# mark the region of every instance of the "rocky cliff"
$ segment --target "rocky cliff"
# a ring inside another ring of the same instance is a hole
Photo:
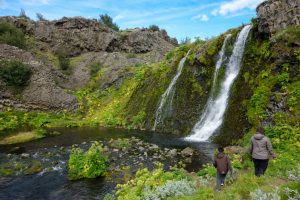
[[[163,54],[172,49],[177,45],[177,40],[173,38],[170,38],[164,30],[153,31],[148,29],[134,29],[117,32],[95,20],[82,18],[81,17],[69,18],[65,17],[59,20],[49,21],[34,21],[29,19],[14,17],[1,17],[0,21],[6,21],[11,23],[24,30],[28,34],[33,36],[38,41],[43,42],[38,48],[50,50],[54,52],[62,46],[67,49],[67,53],[71,56],[76,56],[88,52],[97,52],[101,51],[116,52],[139,53],[146,53],[152,51],[156,51]]]
[[[263,33],[270,34],[272,35],[281,30],[289,26],[299,26],[300,24],[300,1],[298,0],[267,0],[260,4],[257,8],[257,14],[259,22],[259,25],[258,30]]]
[[[26,35],[26,46],[23,50],[7,45],[1,45],[0,60],[18,60],[31,66],[33,73],[29,84],[21,94],[16,95],[1,81],[1,86],[0,107],[8,106],[30,110],[73,110],[77,108],[77,101],[75,96],[67,93],[64,89],[74,89],[85,86],[90,80],[91,76],[91,65],[96,63],[100,67],[110,67],[111,70],[105,75],[107,82],[103,83],[104,88],[124,78],[127,74],[123,74],[124,67],[133,66],[138,66],[151,63],[158,62],[164,59],[165,54],[177,46],[177,40],[169,37],[165,30],[134,29],[117,32],[95,20],[87,19],[79,17],[71,18],[63,18],[59,20],[49,21],[34,21],[29,19],[10,16],[5,17],[0,17],[0,22],[6,22],[13,25],[22,30]],[[71,60],[71,68],[68,73],[58,69],[58,60],[56,52],[63,48],[65,53]]]

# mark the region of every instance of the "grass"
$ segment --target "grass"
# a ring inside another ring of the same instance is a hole
[[[42,133],[41,135],[38,131],[31,131],[27,132],[22,132],[9,136],[7,136],[1,139],[0,143],[1,145],[14,144],[27,142],[31,141],[45,137]]]

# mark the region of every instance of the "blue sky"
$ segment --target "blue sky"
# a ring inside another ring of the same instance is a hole
[[[82,16],[88,18],[99,18],[99,14],[107,14],[113,17],[114,21],[119,25],[121,29],[140,27],[147,27],[150,25],[155,24],[162,28],[166,29],[170,36],[175,37],[180,40],[186,37],[192,38],[196,37],[205,38],[215,36],[231,28],[239,26],[244,23],[249,23],[251,19],[256,16],[255,7],[264,0],[82,0],[0,0],[0,16],[13,15],[19,15],[21,7],[25,10],[26,14],[33,19],[36,19],[36,13],[41,13],[47,19],[58,19],[64,16],[70,17],[77,16]]]

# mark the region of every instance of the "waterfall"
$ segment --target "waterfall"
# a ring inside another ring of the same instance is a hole
[[[161,97],[160,102],[155,114],[155,122],[153,127],[152,130],[155,130],[158,124],[163,122],[163,121],[165,117],[165,111],[167,111],[171,109],[173,101],[173,99],[175,91],[175,85],[177,80],[180,76],[182,72],[183,67],[187,57],[189,55],[190,51],[190,49],[185,56],[185,57],[182,58],[178,65],[177,71],[175,76],[174,77],[166,90]],[[168,103],[167,105],[165,104]]]
[[[192,134],[184,139],[194,141],[205,141],[209,139],[217,129],[221,126],[226,109],[230,92],[230,89],[239,72],[241,66],[241,62],[243,54],[246,41],[248,34],[252,27],[252,25],[246,25],[241,31],[238,36],[236,40],[232,54],[226,67],[225,77],[222,81],[220,91],[218,95],[214,100],[213,96],[213,92],[211,92],[207,105],[199,121],[195,125],[192,130]],[[224,52],[226,40],[225,40],[221,51],[219,55],[221,55],[216,65],[216,70],[214,76],[214,81],[213,83],[215,87],[216,78],[218,74],[218,68],[221,66]],[[215,88],[211,89],[214,91]]]

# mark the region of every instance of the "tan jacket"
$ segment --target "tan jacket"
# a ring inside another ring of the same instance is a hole
[[[273,153],[272,145],[269,139],[269,138],[258,132],[253,136],[252,136],[249,149],[249,153],[253,156],[251,157],[255,159],[260,159],[264,160],[269,159],[270,156],[274,158],[275,156],[274,151]]]

